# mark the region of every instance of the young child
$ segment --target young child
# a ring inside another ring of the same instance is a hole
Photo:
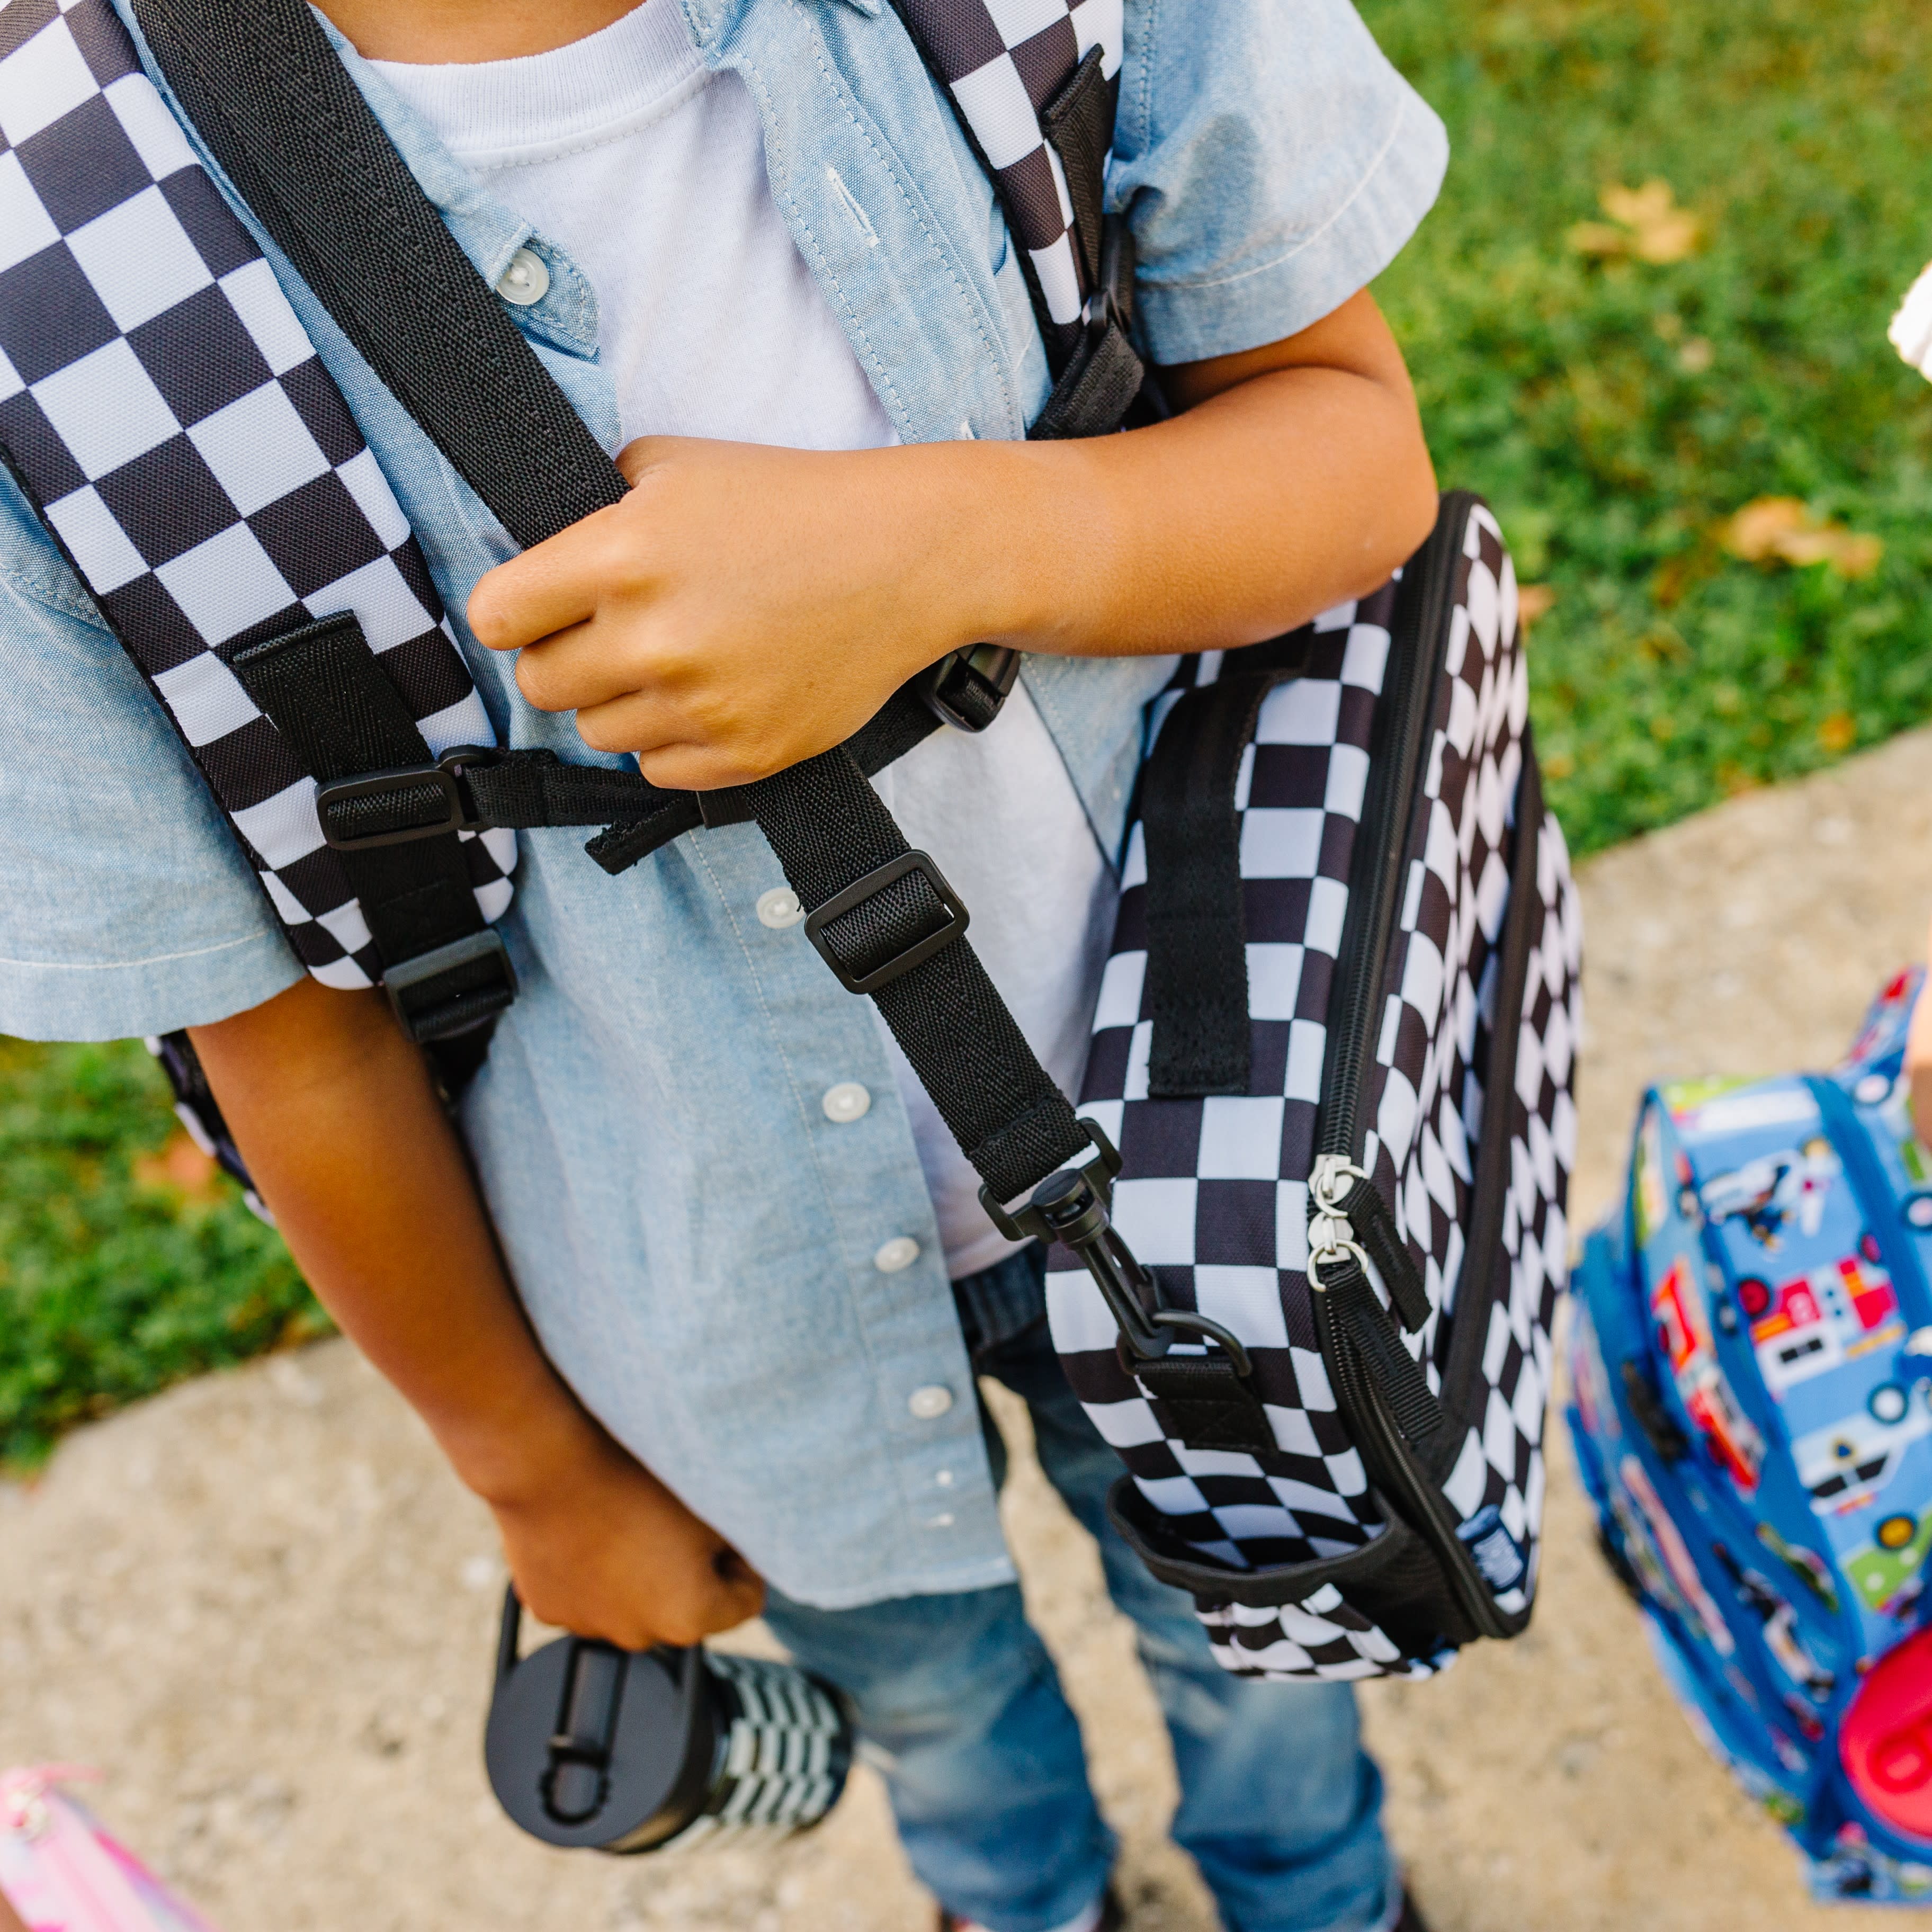
[[[748,781],[844,740],[916,669],[979,640],[1030,654],[1006,712],[982,737],[940,732],[880,776],[880,793],[971,908],[977,951],[1054,1076],[1077,1090],[1144,712],[1180,652],[1260,640],[1382,581],[1430,528],[1435,487],[1403,362],[1366,290],[1427,210],[1445,164],[1440,124],[1382,59],[1346,0],[1127,1],[1110,205],[1128,211],[1139,253],[1138,330],[1175,414],[1163,424],[1084,443],[1023,441],[1048,380],[1019,264],[985,178],[892,8],[862,0],[321,0],[345,64],[452,230],[634,488],[626,500],[520,556],[279,257],[274,266],[420,536],[500,740],[700,790]],[[0,495],[0,621],[15,698],[0,784],[0,1027],[37,1038],[190,1031],[256,1179],[315,1288],[495,1512],[518,1588],[538,1616],[628,1646],[693,1642],[760,1611],[803,1662],[848,1690],[884,1766],[911,1862],[957,1926],[1068,1932],[1120,1922],[1076,1726],[1022,1606],[994,1511],[1001,1449],[976,1401],[975,1373],[997,1376],[1029,1402],[1046,1472],[1101,1547],[1168,1716],[1183,1792],[1174,1833],[1198,1861],[1232,1932],[1358,1932],[1418,1922],[1393,1872],[1348,1688],[1238,1681],[1217,1669],[1184,1597],[1154,1582],[1105,1525],[1100,1499],[1119,1466],[1067,1391],[1046,1333],[1041,1254],[1001,1240],[979,1209],[975,1178],[883,1030],[812,951],[771,851],[746,824],[692,833],[613,881],[566,830],[526,832],[507,939],[522,988],[453,1127],[380,993],[331,992],[302,975],[186,754],[11,485]],[[1006,38],[1065,22],[1067,0],[987,0]]]

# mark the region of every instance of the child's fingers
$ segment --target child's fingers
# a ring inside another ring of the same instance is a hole
[[[477,584],[466,608],[469,622],[478,641],[494,650],[518,650],[594,616],[613,582],[627,574],[632,554],[612,520],[622,516],[620,508],[599,512],[488,573]]]

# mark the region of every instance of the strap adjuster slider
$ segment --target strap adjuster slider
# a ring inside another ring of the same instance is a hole
[[[462,746],[452,748],[435,763],[384,770],[324,783],[317,788],[316,811],[325,842],[335,850],[353,853],[483,827],[459,784],[462,768],[493,761],[495,754],[482,747]]]
[[[964,934],[969,922],[969,912],[928,854],[914,850],[874,869],[819,906],[805,921],[804,933],[848,991],[860,994],[873,994],[928,959]],[[849,964],[827,936],[827,928],[887,891],[901,880],[916,873],[923,879],[944,916],[942,923],[929,926],[887,958],[862,970],[870,949],[861,952],[860,964]]]

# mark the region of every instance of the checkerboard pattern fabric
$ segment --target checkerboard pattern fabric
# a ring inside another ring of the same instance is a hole
[[[432,754],[494,740],[418,546],[386,482],[262,255],[200,165],[106,0],[12,0],[0,10],[0,450],[175,724],[247,850],[298,956],[316,979],[340,988],[374,984],[382,968],[340,858],[323,842],[312,779],[229,668],[236,652],[315,619],[348,610],[415,717]],[[471,880],[486,921],[507,909],[517,850],[512,831],[464,835]]]
[[[736,1850],[776,1841],[812,1826],[831,1810],[842,1792],[852,1754],[850,1731],[832,1697],[820,1684],[792,1666],[707,1650],[701,1657],[729,1722],[711,1798],[704,1812],[658,1849],[668,1852],[724,1844]]]
[[[1112,1320],[1086,1274],[1058,1248],[1049,1260],[1048,1312],[1070,1381],[1168,1531],[1232,1571],[1286,1569],[1364,1549],[1383,1528],[1319,1351],[1306,1277],[1308,1198],[1333,980],[1396,593],[1394,585],[1315,621],[1305,673],[1265,699],[1237,788],[1254,1064],[1247,1095],[1156,1100],[1147,1091],[1152,1024],[1145,992],[1144,853],[1138,826],[1131,836],[1118,933],[1103,980],[1082,1108],[1114,1137],[1125,1162],[1114,1192],[1117,1225],[1174,1304],[1211,1316],[1244,1342],[1276,1444],[1274,1453],[1192,1449],[1164,1429],[1156,1406],[1120,1364]],[[1363,1156],[1426,1281],[1432,1314],[1408,1342],[1438,1396],[1455,1319],[1499,972],[1513,814],[1528,709],[1513,573],[1494,521],[1478,506],[1462,530],[1449,633],[1413,815],[1397,931],[1390,937],[1384,1023],[1360,1105],[1371,1124]],[[1576,1142],[1571,1090],[1581,927],[1559,828],[1546,814],[1539,837],[1536,920],[1518,1055],[1504,1244],[1510,1259],[1507,1295],[1461,1312],[1486,1324],[1480,1387],[1466,1403],[1472,1426],[1446,1489],[1465,1521],[1492,1504],[1526,1560],[1523,1582],[1497,1600],[1518,1610],[1533,1590],[1552,1317],[1568,1255],[1564,1201]],[[1407,1655],[1330,1580],[1298,1597],[1287,1575],[1279,1609],[1208,1603],[1202,1611],[1220,1660],[1240,1673],[1297,1678],[1429,1675],[1442,1660]]]
[[[1057,368],[1077,344],[1090,290],[1072,233],[1073,212],[1061,162],[1041,130],[1040,112],[1094,46],[1102,48],[1102,73],[1111,83],[1117,80],[1124,46],[1124,0],[898,0],[898,3],[994,176],[1015,237],[1028,260],[1046,316],[1042,326],[1050,357]]]
[[[1395,1208],[1397,1224],[1423,1272],[1434,1313],[1410,1342],[1438,1395],[1454,1322],[1474,1180],[1471,1161],[1480,1131],[1500,958],[1496,948],[1508,907],[1509,830],[1528,718],[1527,662],[1519,643],[1514,574],[1492,517],[1478,506],[1468,517],[1433,743],[1420,805],[1370,1100],[1372,1112],[1364,1162]],[[1462,1454],[1443,1488],[1464,1522],[1491,1505],[1526,1559],[1524,1582],[1497,1597],[1506,1612],[1523,1610],[1534,1588],[1545,1480],[1541,1443],[1550,1384],[1550,1328],[1568,1268],[1567,1188],[1576,1152],[1573,1057],[1580,1028],[1581,915],[1560,826],[1546,812],[1538,833],[1532,937],[1515,1062],[1510,1170],[1502,1238],[1510,1260],[1506,1292],[1464,1312],[1486,1329],[1474,1401],[1450,1392],[1472,1412]]]

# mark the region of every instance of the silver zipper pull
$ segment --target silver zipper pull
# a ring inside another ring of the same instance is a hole
[[[1311,1174],[1310,1184],[1312,1198],[1320,1213],[1335,1215],[1357,1184],[1370,1180],[1370,1174],[1343,1155],[1325,1155],[1317,1157]]]

